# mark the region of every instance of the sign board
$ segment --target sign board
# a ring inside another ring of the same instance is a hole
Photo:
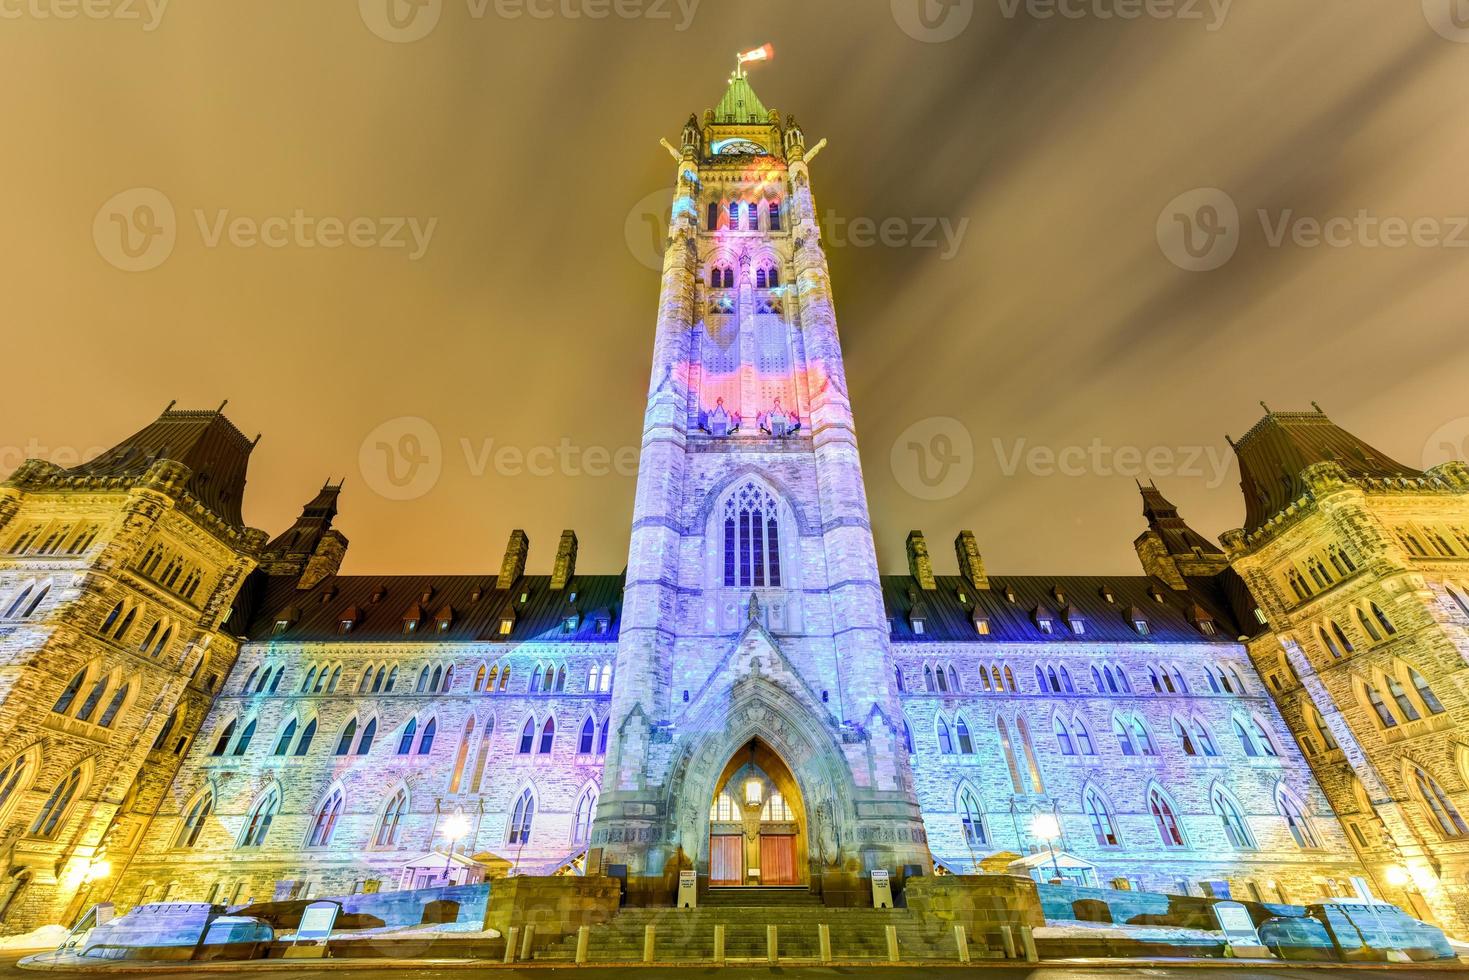
[[[1214,903],[1211,908],[1220,929],[1224,934],[1228,950],[1235,956],[1255,957],[1270,956],[1269,952],[1261,944],[1251,916],[1247,908],[1240,903],[1228,901]]]
[[[677,904],[677,908],[697,908],[697,876],[695,871],[687,870],[680,872]]]
[[[285,958],[321,958],[325,956],[328,941],[341,907],[337,902],[317,902],[309,905],[304,909],[297,929],[295,943],[285,951]]]
[[[871,883],[873,895],[874,908],[894,908],[890,878],[888,871],[884,869],[874,869],[871,873]]]

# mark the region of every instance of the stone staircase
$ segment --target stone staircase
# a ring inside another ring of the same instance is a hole
[[[725,956],[727,961],[765,962],[768,957],[767,926],[778,926],[778,959],[817,962],[820,957],[818,925],[825,924],[830,928],[832,958],[837,961],[887,961],[886,925],[896,926],[901,960],[935,959],[956,962],[958,955],[953,930],[942,924],[926,921],[906,909],[828,908],[806,889],[710,889],[698,909],[626,908],[608,923],[590,928],[588,960],[592,962],[642,962],[646,925],[656,926],[656,962],[709,962],[713,958],[715,925],[725,925]],[[577,938],[575,933],[534,953],[537,961],[574,962]],[[1003,958],[1003,954],[970,939],[970,954],[973,959]]]

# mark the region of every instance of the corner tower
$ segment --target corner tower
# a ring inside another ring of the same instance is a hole
[[[793,119],[764,107],[741,67],[716,107],[689,119],[674,155],[676,188],[665,254],[635,505],[612,713],[614,731],[592,843],[604,866],[625,864],[633,900],[658,901],[672,893],[680,870],[697,870],[702,884],[804,884],[833,904],[853,900],[871,870],[930,864],[903,739],[889,638],[828,273],[812,193],[809,164],[816,154]]]

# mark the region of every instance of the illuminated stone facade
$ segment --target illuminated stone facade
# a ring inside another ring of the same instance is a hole
[[[920,531],[907,537],[908,575],[879,576],[811,181],[812,147],[737,75],[717,108],[689,121],[676,148],[675,179],[627,573],[583,575],[571,531],[557,542],[550,575],[527,575],[530,540],[513,531],[498,571],[470,576],[351,576],[338,573],[349,543],[336,527],[339,487],[326,486],[276,539],[243,527],[238,510],[250,445],[219,412],[169,412],[116,450],[72,471],[30,461],[0,489],[0,734],[0,845],[12,871],[0,900],[7,930],[65,917],[90,900],[208,899],[223,903],[413,886],[434,878],[437,862],[490,874],[625,871],[633,901],[669,901],[679,870],[695,869],[704,885],[800,885],[834,904],[861,902],[870,870],[1017,870],[1042,861],[1050,818],[1065,871],[1144,888],[1299,902],[1365,888],[1463,927],[1464,671],[1469,470],[1455,463],[1421,475],[1380,456],[1316,414],[1269,414],[1239,446],[1249,527],[1226,536],[1227,553],[1192,531],[1158,490],[1144,487],[1139,576],[990,576],[973,533],[956,536],[953,565],[938,568]],[[1412,870],[1412,895],[1395,885],[1397,866]]]

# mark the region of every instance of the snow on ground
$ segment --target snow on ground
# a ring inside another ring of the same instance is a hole
[[[0,950],[23,950],[56,949],[68,937],[69,931],[66,927],[59,925],[47,925],[24,934],[0,937]]]
[[[1046,926],[1035,928],[1033,934],[1036,939],[1123,939],[1148,942],[1173,943],[1222,943],[1225,938],[1222,932],[1180,927],[1087,922],[1072,920],[1054,920]]]

